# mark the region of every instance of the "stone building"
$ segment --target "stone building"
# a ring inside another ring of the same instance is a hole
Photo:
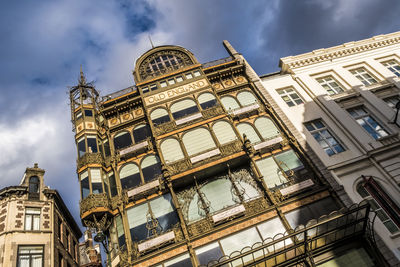
[[[201,64],[189,50],[178,46],[161,46],[150,49],[137,60],[134,72],[135,85],[108,95],[100,97],[93,84],[87,82],[82,72],[78,84],[70,89],[71,114],[77,150],[77,171],[81,192],[80,215],[84,225],[96,230],[94,239],[104,242],[109,266],[241,266],[245,265],[270,266],[326,266],[336,263],[340,266],[386,266],[370,239],[368,215],[370,207],[366,202],[346,207],[344,202],[327,183],[328,178],[321,173],[322,167],[315,165],[305,153],[296,138],[269,102],[259,78],[246,61],[228,42],[223,41],[229,57]]]
[[[102,261],[100,249],[100,244],[98,244],[94,245],[91,231],[88,230],[84,232],[85,241],[79,244],[80,262],[80,267],[101,267],[102,265]]]
[[[364,199],[368,201],[375,212],[370,214],[376,234],[376,243],[391,266],[398,264],[400,257],[400,154],[399,121],[395,122],[396,114],[399,110],[400,90],[400,32],[388,34],[376,36],[365,40],[346,43],[338,46],[315,50],[308,53],[282,58],[280,62],[281,71],[261,76],[267,99],[278,113],[290,130],[296,137],[315,163],[322,162],[327,168],[323,172],[325,177],[333,177],[329,181],[345,203],[357,203]]]
[[[45,172],[42,168],[41,170],[36,163],[33,168],[27,168],[20,184],[21,185],[7,187],[0,190],[0,266],[25,267],[49,267],[58,266],[67,267],[79,266],[78,241],[82,234],[78,226],[66,206],[58,192],[45,186],[43,177]]]

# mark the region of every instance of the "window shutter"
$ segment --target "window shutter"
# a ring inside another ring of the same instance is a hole
[[[166,163],[168,163],[176,161],[184,158],[184,155],[182,151],[179,143],[176,139],[170,138],[163,141],[160,146],[162,154]]]
[[[245,106],[253,104],[257,102],[257,101],[254,95],[248,91],[244,91],[239,93],[238,92],[237,98],[239,102],[242,106]]]
[[[210,133],[207,129],[203,128],[199,128],[191,131],[185,134],[182,139],[185,147],[189,156],[199,153],[206,150],[211,149],[216,147],[216,145],[213,140]]]
[[[224,121],[218,121],[220,122],[216,122],[213,126],[213,130],[218,140],[221,145],[227,143],[228,143],[237,139],[237,137],[231,126],[228,122]]]
[[[240,107],[238,103],[234,97],[230,96],[225,96],[221,98],[221,102],[224,107],[226,111],[233,110]]]
[[[246,134],[246,136],[250,141],[253,144],[261,141],[261,140],[257,134],[254,129],[250,124],[246,123],[241,123],[235,126],[237,127],[237,128],[242,138],[243,138],[243,134]]]
[[[256,161],[256,164],[268,188],[273,188],[286,182],[287,182],[286,178],[282,175],[281,170],[276,163],[272,157],[267,157],[269,158],[264,158],[260,160]]]
[[[260,133],[261,135],[264,139],[268,139],[276,136],[280,133],[279,132],[275,125],[272,121],[271,119],[265,117],[261,117],[257,119],[256,119],[254,124],[257,129]]]

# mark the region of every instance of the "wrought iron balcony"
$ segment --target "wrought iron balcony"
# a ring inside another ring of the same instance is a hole
[[[245,247],[240,251],[236,251],[219,259],[210,261],[206,266],[259,266],[285,266],[304,261],[310,255],[323,251],[329,247],[342,244],[347,241],[362,235],[366,232],[370,208],[369,204],[363,202],[358,205],[354,205],[348,209],[344,209],[334,212],[327,216],[323,216],[316,220],[309,221],[306,226],[300,226],[291,234],[285,233],[276,235],[274,238],[268,238],[262,242],[257,242],[251,247]]]
[[[110,213],[111,209],[109,199],[105,192],[100,194],[91,194],[87,197],[84,199],[80,201],[80,215],[82,219],[88,215],[92,213]]]
[[[79,169],[86,165],[91,164],[100,164],[102,165],[104,161],[102,156],[101,153],[97,152],[99,153],[86,153],[81,157],[77,159],[77,168]]]

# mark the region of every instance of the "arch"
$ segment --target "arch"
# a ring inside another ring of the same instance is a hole
[[[239,108],[240,108],[240,106],[236,99],[234,97],[230,96],[224,96],[222,97],[221,98],[221,102],[226,111],[233,110]]]
[[[242,106],[245,106],[253,104],[257,102],[257,100],[253,93],[252,93],[248,91],[242,91],[237,94],[237,99]]]
[[[178,141],[174,138],[169,138],[161,142],[160,146],[161,152],[166,163],[170,163],[184,158],[184,154],[183,153],[180,145]]]
[[[251,124],[247,123],[240,123],[236,125],[236,126],[242,138],[244,133],[248,139],[249,139],[252,144],[257,143],[261,141],[260,137],[258,135]]]
[[[188,132],[183,135],[182,140],[188,154],[190,156],[194,155],[206,150],[211,149],[216,147],[216,145],[208,129],[202,128],[198,128]]]
[[[192,114],[199,112],[196,102],[192,99],[184,99],[174,103],[170,106],[170,110],[174,119],[178,119],[186,116]]]
[[[148,124],[142,124],[138,125],[134,128],[132,133],[133,133],[134,142],[137,143],[139,143],[151,136],[151,132],[150,128]]]
[[[232,195],[231,191],[232,185],[231,181],[227,178],[219,178],[208,183],[201,187],[201,192],[205,194],[206,198],[210,201],[210,211],[213,212],[223,209],[236,204]]]
[[[151,155],[144,158],[141,163],[141,168],[144,180],[145,184],[146,183],[152,180],[162,174],[160,161],[158,157],[154,155]]]
[[[198,101],[200,105],[203,110],[210,108],[216,105],[217,103],[217,101],[215,97],[212,93],[206,92],[207,93],[202,93],[202,94],[198,96]]]
[[[29,178],[29,193],[39,193],[40,185],[40,181],[39,177],[35,176],[33,176]]]
[[[150,117],[154,125],[162,124],[163,123],[171,121],[168,113],[166,109],[162,108],[157,108],[151,112]]]
[[[228,143],[237,139],[237,137],[231,125],[226,121],[219,121],[215,123],[212,128],[217,138],[217,139],[221,145],[224,144]]]
[[[121,168],[119,172],[121,184],[121,187],[124,189],[135,187],[141,184],[141,178],[139,168],[136,164],[132,163],[128,163]]]
[[[268,139],[276,136],[279,135],[279,131],[275,125],[272,121],[272,120],[268,118],[263,116],[258,118],[254,121],[254,125],[264,139]]]
[[[114,146],[116,150],[124,148],[129,146],[132,145],[132,140],[129,132],[127,131],[123,131],[118,133],[114,136]]]

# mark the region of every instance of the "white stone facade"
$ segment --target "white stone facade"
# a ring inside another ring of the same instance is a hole
[[[399,135],[400,127],[392,123],[395,116],[395,109],[393,105],[400,97],[400,72],[395,73],[396,67],[389,69],[391,65],[400,64],[400,32],[390,34],[377,36],[364,40],[346,43],[342,45],[299,55],[282,58],[280,64],[281,72],[262,76],[261,80],[265,90],[265,94],[271,105],[277,107],[283,120],[288,120],[305,142],[301,143],[305,150],[318,157],[333,178],[329,182],[339,191],[344,190],[347,195],[342,198],[358,203],[364,199],[356,189],[363,176],[373,176],[394,202],[400,207],[400,140]],[[380,219],[376,218],[374,227],[380,238],[397,258],[400,259],[400,231],[390,232]],[[316,138],[323,129],[330,133],[324,137],[318,142]],[[369,132],[366,130],[368,122],[380,124]],[[290,97],[283,98],[285,92],[281,89],[292,89]],[[361,72],[370,74],[362,76],[364,83],[355,76]],[[323,122],[323,128],[313,127],[311,123]],[[327,78],[329,85],[321,86]],[[331,143],[328,148],[324,140]],[[390,261],[390,255],[383,255]],[[367,113],[359,114],[358,111]],[[297,94],[300,100],[293,93]],[[311,125],[308,130],[307,125]]]

